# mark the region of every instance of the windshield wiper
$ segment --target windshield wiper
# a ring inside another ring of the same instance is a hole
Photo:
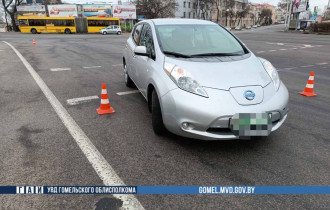
[[[230,53],[205,53],[203,54],[197,54],[191,55],[191,57],[202,56],[240,56],[244,54]]]
[[[191,56],[179,53],[168,51],[163,51],[164,54],[172,55],[178,57],[187,58],[191,58]]]

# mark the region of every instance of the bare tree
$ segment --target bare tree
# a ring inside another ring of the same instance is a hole
[[[18,31],[18,27],[17,27],[15,19],[15,15],[17,11],[17,6],[18,6],[24,1],[22,0],[2,0],[2,4],[6,13],[9,14],[10,18],[11,18],[12,26],[14,31]]]
[[[261,17],[260,22],[262,22],[265,18],[265,24],[271,24],[272,10],[268,9],[262,9],[260,15],[260,19]]]
[[[206,19],[207,18],[206,15],[211,9],[212,6],[215,0],[197,0],[197,5],[196,10],[197,18],[204,19]],[[211,17],[207,17],[209,18]]]
[[[328,9],[324,11],[324,20],[330,20],[330,8],[328,8]]]
[[[234,9],[235,5],[236,4],[234,0],[223,0],[225,9],[226,23],[226,27],[227,25],[227,21],[228,23],[227,19],[229,15],[230,22],[229,26],[231,26],[232,20],[232,19],[235,15]]]
[[[156,18],[164,18],[173,17],[178,5],[175,1],[176,0],[136,0],[132,3],[136,5],[137,13],[143,15],[147,15],[145,16],[149,19]]]

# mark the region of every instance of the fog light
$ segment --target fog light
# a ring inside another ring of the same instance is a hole
[[[182,126],[184,129],[188,129],[189,125],[189,123],[185,122],[183,124],[182,122]]]

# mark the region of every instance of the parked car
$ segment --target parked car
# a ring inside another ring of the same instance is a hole
[[[280,79],[276,69],[269,61],[256,56],[235,36],[217,24],[205,20],[187,19],[154,19],[143,21],[135,25],[131,35],[127,40],[123,54],[124,79],[127,87],[137,87],[147,101],[152,117],[152,126],[155,134],[162,135],[169,131],[178,135],[193,138],[206,140],[250,138],[250,136],[266,136],[280,127],[287,117],[289,93],[287,89]]]
[[[229,27],[225,27],[225,29],[228,29],[226,30],[231,31],[231,28]]]
[[[242,30],[241,26],[237,26],[236,25],[235,30]]]
[[[122,32],[121,28],[119,27],[121,26],[115,25],[111,25],[105,28],[100,30],[100,33],[104,35],[111,34],[116,34],[120,35]]]
[[[246,29],[251,29],[251,26],[247,26]]]
[[[257,28],[258,26],[257,25],[253,25],[252,28]]]

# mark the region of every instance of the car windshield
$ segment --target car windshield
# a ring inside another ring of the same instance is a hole
[[[161,25],[156,27],[160,45],[164,53],[169,52],[173,55],[174,54],[182,55],[190,57],[197,56],[225,56],[242,55],[246,53],[240,43],[229,33],[218,25]]]

